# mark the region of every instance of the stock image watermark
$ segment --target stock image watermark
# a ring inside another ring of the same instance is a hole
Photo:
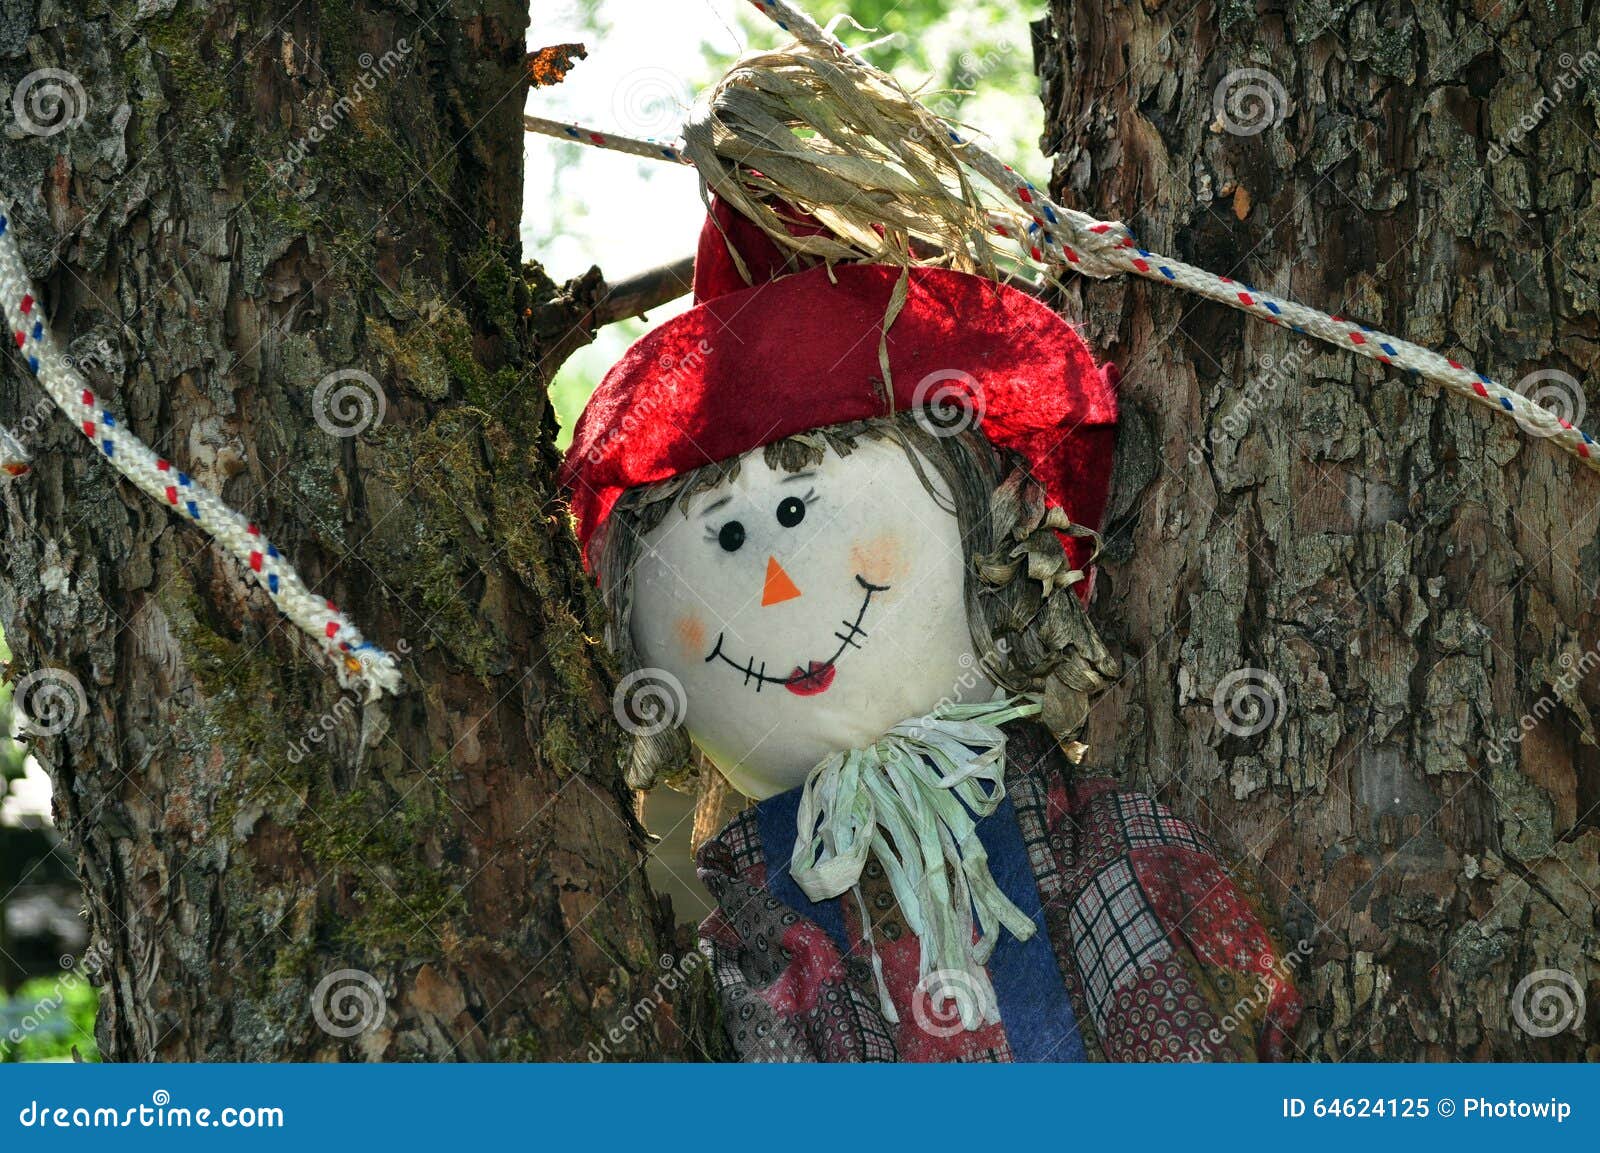
[[[77,726],[88,713],[88,701],[81,681],[67,670],[56,667],[44,667],[22,677],[12,685],[12,705],[19,719],[21,735],[31,737],[51,737],[58,736]]]
[[[15,127],[15,134],[46,138],[75,129],[83,124],[89,109],[89,100],[80,78],[74,73],[59,69],[45,68],[33,71],[22,77],[12,91],[10,104]]]
[[[19,420],[9,427],[0,425],[0,481],[21,477],[32,470],[32,451],[29,446],[46,427],[55,409],[49,397],[41,397]],[[65,355],[64,360],[72,367],[83,373],[96,364],[109,368],[113,367],[115,352],[103,336],[91,338],[89,352]]]
[[[1211,1061],[1232,1036],[1260,1017],[1279,993],[1293,988],[1294,967],[1310,958],[1313,946],[1309,939],[1303,938],[1280,957],[1268,952],[1256,957],[1257,977],[1253,984],[1229,1006],[1220,1021],[1203,1036],[1195,1039],[1177,1059],[1184,1062],[1195,1063]]]
[[[376,977],[363,970],[346,968],[330,972],[321,979],[311,994],[310,1005],[313,1018],[323,1032],[336,1039],[348,1039],[375,1031],[382,1026],[387,1016],[388,1002],[382,986]]]
[[[6,1005],[0,1013],[5,1028],[0,1034],[0,1064],[8,1061],[27,1041],[43,1032],[69,1030],[73,1027],[63,1014],[70,996],[76,991],[89,984],[105,966],[106,951],[96,944],[81,956],[63,955],[59,962],[61,972],[44,995],[18,1010],[14,1004]]]
[[[659,974],[647,994],[632,1003],[622,1017],[606,1030],[603,1037],[590,1043],[587,1052],[588,1061],[596,1063],[605,1060],[653,1021],[659,1009],[669,1002],[669,996],[685,985],[693,973],[708,962],[699,952],[689,952],[679,959],[664,953],[658,960]]]
[[[1286,88],[1280,79],[1270,72],[1255,67],[1232,70],[1220,80],[1213,93],[1213,115],[1212,132],[1244,137],[1256,136],[1281,123],[1288,114],[1289,98]]]
[[[916,421],[927,431],[938,438],[956,436],[980,424],[986,413],[985,397],[980,381],[970,373],[957,369],[941,369],[928,374],[920,380],[913,392],[912,407]]]
[[[276,1106],[174,1106],[168,1090],[156,1089],[148,1102],[126,1107],[55,1105],[34,1100],[20,1110],[17,1121],[25,1128],[58,1129],[93,1129],[284,1128],[285,1110]]]
[[[1542,969],[1527,974],[1514,988],[1511,995],[1511,1012],[1516,1025],[1532,1038],[1543,1039],[1577,1028],[1584,1019],[1587,1007],[1584,989],[1577,977],[1567,971],[1555,969]]]
[[[657,365],[658,373],[657,384],[639,404],[631,408],[606,429],[605,433],[585,454],[591,464],[599,462],[618,442],[625,440],[641,427],[654,423],[657,418],[670,416],[675,407],[683,382],[697,378],[714,347],[706,340],[701,338],[690,351],[680,356],[661,355]]]
[[[1513,411],[1512,415],[1519,427],[1528,435],[1541,438],[1552,436],[1562,428],[1581,425],[1586,414],[1586,399],[1582,386],[1574,376],[1561,370],[1546,369],[1529,373],[1517,382],[1515,391],[1549,413],[1555,420],[1554,424],[1531,420],[1520,411]]]
[[[619,725],[632,736],[649,738],[681,725],[687,713],[687,695],[684,686],[670,671],[649,667],[633,671],[619,680],[613,695],[613,714]]]
[[[930,972],[917,983],[912,996],[912,1015],[918,1027],[929,1036],[945,1039],[957,1036],[986,1022],[998,1021],[999,1013],[993,992],[970,972],[957,969],[943,969]]]
[[[676,134],[692,102],[692,92],[683,77],[666,68],[652,66],[634,70],[621,78],[613,92],[613,113],[620,129],[630,135],[652,137]]]
[[[364,53],[359,57],[358,64],[362,70],[348,90],[310,122],[303,137],[295,141],[275,167],[274,172],[281,177],[286,176],[306,160],[312,149],[340,128],[356,109],[375,93],[382,82],[388,80],[410,55],[416,46],[403,36],[395,40],[395,45],[380,56]]]
[[[313,393],[313,418],[320,429],[329,435],[340,439],[358,436],[380,425],[387,411],[387,397],[379,383],[371,374],[355,369],[345,369],[329,373],[320,380]]]
[[[1491,142],[1487,155],[1489,164],[1497,164],[1506,159],[1512,149],[1530,138],[1548,118],[1574,94],[1588,91],[1590,86],[1584,82],[1600,74],[1600,50],[1591,49],[1578,56],[1562,52],[1556,59],[1559,72],[1533,103],[1522,111],[1514,123]]]
[[[1296,379],[1315,350],[1310,341],[1302,340],[1281,356],[1263,355],[1256,362],[1258,370],[1244,385],[1237,397],[1224,414],[1213,422],[1207,435],[1212,444],[1226,440],[1240,440],[1248,430],[1253,417],[1275,401],[1289,383]],[[1204,459],[1204,443],[1194,443],[1187,452],[1190,465],[1200,465]]]
[[[1570,652],[1561,653],[1557,661],[1563,670],[1547,684],[1555,691],[1542,694],[1530,709],[1521,714],[1514,729],[1490,742],[1486,748],[1485,755],[1491,764],[1497,765],[1534,730],[1560,707],[1561,701],[1572,693],[1581,681],[1600,667],[1600,645],[1587,649],[1577,658]]]
[[[1285,694],[1281,681],[1268,671],[1253,667],[1246,667],[1229,672],[1217,684],[1212,700],[1215,719],[1223,730],[1237,737],[1246,738],[1255,736],[1274,726],[1285,711]]]

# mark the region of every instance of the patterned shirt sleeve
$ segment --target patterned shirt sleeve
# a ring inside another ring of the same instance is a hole
[[[765,887],[766,866],[752,810],[746,810],[715,838],[704,843],[697,857],[698,874],[719,906],[701,925],[701,947],[708,952],[725,1027],[741,1061],[788,1062],[895,1061],[895,1046],[872,995],[870,972],[860,959],[843,957],[827,931],[779,902]]]

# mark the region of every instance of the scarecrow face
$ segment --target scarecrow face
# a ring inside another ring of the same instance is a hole
[[[976,668],[964,601],[965,550],[947,492],[931,464],[922,469],[941,497],[929,493],[901,446],[864,438],[847,457],[829,452],[821,464],[795,474],[767,467],[760,450],[746,455],[736,478],[691,500],[685,517],[674,511],[648,535],[634,570],[633,641],[643,664],[667,670],[683,684],[688,704],[685,722],[693,739],[740,791],[758,800],[795,787],[826,754],[869,744],[898,722],[930,711],[942,701],[987,700],[994,687]]]

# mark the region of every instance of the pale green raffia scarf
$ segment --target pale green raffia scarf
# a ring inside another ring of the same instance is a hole
[[[900,723],[869,747],[831,755],[813,768],[804,785],[798,812],[798,835],[790,872],[813,902],[855,892],[885,1017],[898,1021],[872,940],[870,917],[858,886],[869,851],[885,871],[904,919],[920,940],[920,989],[939,1002],[937,1011],[953,1000],[966,1030],[998,1021],[998,1007],[985,968],[1003,926],[1021,941],[1034,935],[1036,924],[1002,893],[989,871],[986,852],[976,834],[976,822],[993,813],[1004,798],[1005,737],[1000,725],[1041,711],[1036,698],[1007,696],[987,703],[941,706],[928,715]],[[974,913],[980,930],[973,939]]]

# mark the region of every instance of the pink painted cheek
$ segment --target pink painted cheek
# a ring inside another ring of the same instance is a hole
[[[872,584],[892,586],[906,576],[909,568],[904,543],[897,533],[889,532],[855,542],[850,550],[850,559],[855,573]]]
[[[674,640],[687,656],[703,657],[707,646],[707,631],[704,621],[696,614],[688,613],[680,616],[674,621],[673,628]]]

